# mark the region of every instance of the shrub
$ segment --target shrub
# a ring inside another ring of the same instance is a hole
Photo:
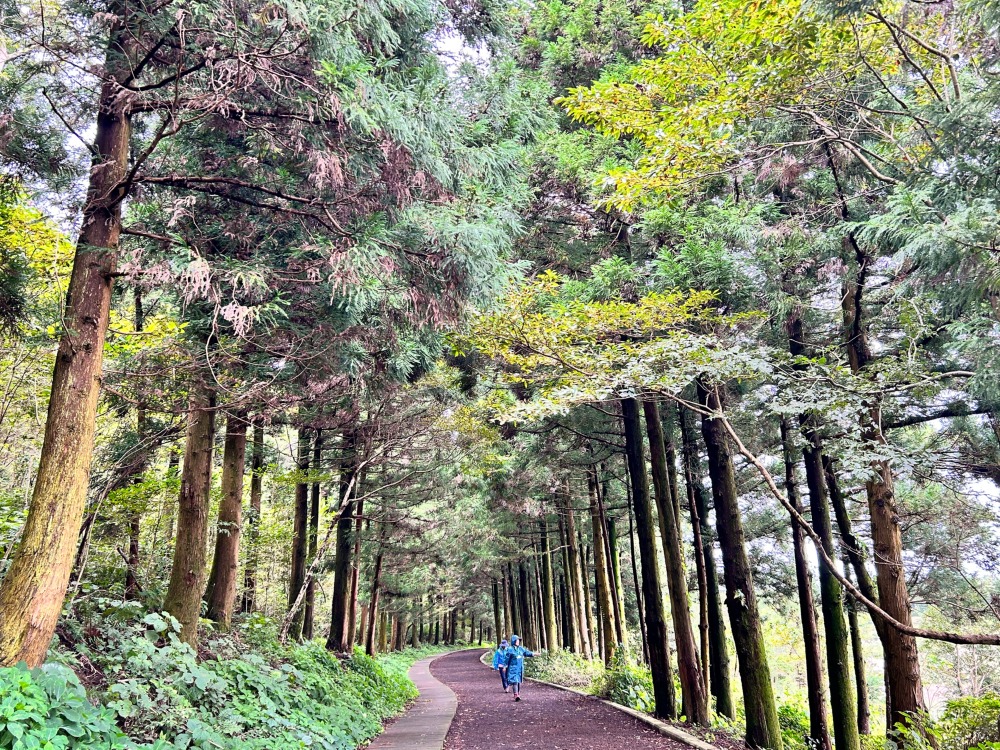
[[[800,706],[789,704],[783,704],[778,707],[778,717],[784,745],[791,748],[810,748],[810,722],[808,712]]]
[[[648,669],[637,664],[629,652],[623,649],[615,649],[610,666],[596,683],[596,694],[634,709],[650,713],[656,709],[651,675]]]
[[[93,706],[87,700],[84,688],[71,670],[59,664],[49,664],[37,669],[29,670],[22,664],[18,666],[0,669],[0,747],[15,750],[60,750],[73,747],[98,747],[113,750],[132,746],[116,725],[114,713],[106,708]]]
[[[179,637],[179,624],[166,614],[142,612],[134,606],[105,605],[89,612],[85,620],[66,630],[64,641],[75,641],[73,650],[57,654],[65,662],[87,665],[88,681],[96,684],[90,697],[105,705],[94,710],[120,743],[17,745],[18,750],[33,748],[88,747],[161,750],[255,750],[314,748],[318,750],[352,750],[381,731],[383,720],[402,711],[417,692],[405,674],[411,662],[425,652],[412,650],[377,661],[357,651],[343,663],[317,642],[284,647],[274,637],[274,628],[259,618],[250,618],[233,634],[204,637],[202,661]],[[73,710],[61,696],[47,704],[51,710]],[[75,700],[90,706],[77,680]],[[63,667],[63,675],[73,673]]]
[[[560,649],[555,651],[539,652],[534,658],[525,660],[525,671],[527,676],[544,681],[566,686],[589,690],[593,683],[605,672],[600,660],[588,661],[579,655]]]
[[[1000,750],[1000,695],[990,694],[980,697],[965,697],[949,701],[938,725],[942,750],[966,750],[972,748],[979,750]]]

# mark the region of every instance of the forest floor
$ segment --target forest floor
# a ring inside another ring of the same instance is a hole
[[[522,700],[515,704],[512,694],[503,692],[498,675],[480,662],[482,650],[468,650],[440,657],[431,663],[431,673],[454,692],[458,699],[458,708],[445,742],[445,750],[620,750],[689,750],[685,745],[667,738],[636,719],[597,700],[532,682],[525,682],[522,691]]]

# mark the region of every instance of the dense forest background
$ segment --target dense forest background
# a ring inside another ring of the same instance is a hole
[[[419,654],[516,633],[541,651],[534,673],[755,748],[1000,748],[1000,77],[1000,6],[990,0],[700,0],[680,3],[633,0],[311,0],[307,3],[249,0],[0,0],[0,748],[358,747],[414,695],[404,670]]]

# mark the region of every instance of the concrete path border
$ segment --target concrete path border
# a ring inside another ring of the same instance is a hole
[[[454,692],[430,674],[429,664],[436,659],[455,652],[446,652],[414,662],[408,674],[419,692],[419,697],[408,709],[367,747],[376,750],[442,750],[448,732],[457,710],[458,702]]]
[[[654,729],[662,735],[682,743],[698,750],[721,750],[716,746],[712,745],[672,725],[666,723],[647,714],[607,699],[603,699],[578,689],[534,678],[526,677],[528,680],[564,691],[571,692],[583,697],[599,701],[631,716]],[[488,653],[479,660],[485,665],[489,666],[486,661]]]

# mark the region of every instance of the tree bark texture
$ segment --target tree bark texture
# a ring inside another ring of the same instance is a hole
[[[747,554],[730,445],[723,424],[707,414],[702,419],[702,429],[707,451],[719,539],[723,560],[726,601],[736,649],[743,692],[746,718],[746,740],[749,747],[781,750],[782,739],[751,571]],[[711,412],[722,412],[722,403],[717,386],[706,385],[698,381],[699,402]]]
[[[693,723],[707,726],[710,721],[700,662],[689,609],[687,581],[676,507],[671,491],[661,418],[656,401],[645,400],[643,407],[649,444],[654,492],[660,525],[666,572],[682,696],[682,713]]]
[[[702,653],[703,659],[708,659],[709,693],[715,700],[715,708],[717,712],[731,719],[736,717],[732,695],[727,638],[715,558],[714,534],[708,519],[709,507],[702,479],[697,432],[692,411],[682,408],[680,416],[682,435],[685,477],[692,514],[691,520],[696,540],[700,540],[699,546],[705,580],[701,596],[703,644],[707,640],[708,650]]]
[[[287,602],[289,610],[295,604],[301,589],[305,583],[308,549],[309,485],[307,479],[310,461],[310,435],[308,430],[303,427],[298,430],[297,453],[297,466],[298,478],[295,486],[294,517],[291,563]],[[304,610],[300,608],[295,614],[289,633],[294,640],[300,640],[303,633]]]
[[[259,561],[259,527],[262,507],[264,458],[263,454],[264,434],[263,425],[258,421],[254,422],[251,465],[250,503],[246,519],[248,546],[248,551],[244,574],[244,591],[241,609],[245,614],[254,611],[256,603],[257,569]]]
[[[813,596],[812,579],[806,554],[807,541],[803,529],[793,521],[791,525],[794,562],[803,635],[810,724],[810,739],[820,750],[832,750],[826,706],[826,693],[823,677],[820,635]],[[782,418],[780,426],[785,473],[785,487],[789,502],[799,512],[802,508],[795,473],[794,451],[791,436],[791,428],[787,419]]]
[[[649,490],[639,413],[639,402],[635,399],[625,399],[621,401],[625,440],[625,445],[628,473],[631,478],[632,498],[642,571],[642,587],[649,659],[654,690],[655,714],[662,718],[671,719],[676,717],[676,699],[670,665],[669,643],[656,549],[656,525]]]
[[[215,548],[209,586],[206,598],[208,604],[207,615],[222,630],[229,630],[236,599],[240,544],[242,528],[242,503],[248,423],[245,412],[235,411],[228,415],[224,446],[221,484],[222,494],[219,510]]]
[[[129,76],[128,58],[136,35],[124,22],[125,10],[119,2],[111,2],[109,10],[112,15],[104,71],[106,77],[99,96],[93,156],[85,205],[62,318],[64,324],[55,361],[39,467],[20,540],[0,587],[0,666],[10,666],[24,660],[30,668],[38,666],[44,659],[57,624],[70,579],[88,492],[103,355],[121,230],[122,182],[128,168],[131,122],[128,112],[129,98],[122,96],[118,80]]]
[[[204,387],[193,387],[189,402],[188,421],[177,516],[174,555],[169,583],[164,602],[164,610],[177,619],[181,626],[181,640],[197,649],[199,620],[206,575],[206,549],[209,520],[212,456],[214,437],[214,399]]]

